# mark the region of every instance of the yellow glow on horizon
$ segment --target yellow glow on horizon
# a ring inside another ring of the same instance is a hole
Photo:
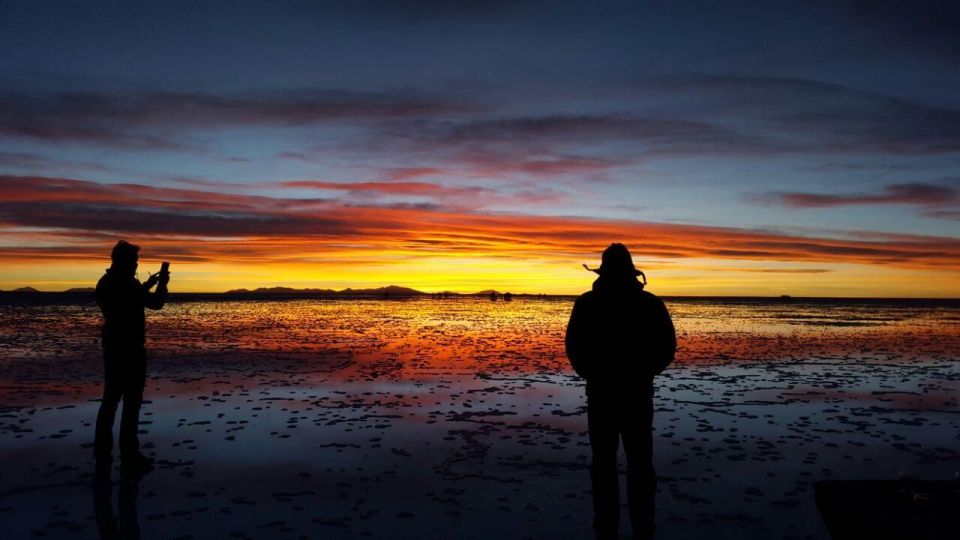
[[[323,289],[368,288],[396,285],[428,292],[448,291],[470,293],[488,289],[518,293],[577,294],[589,289],[595,276],[581,267],[580,262],[596,265],[599,261],[587,258],[581,261],[528,261],[507,258],[436,255],[416,257],[401,254],[397,257],[385,256],[379,260],[339,261],[308,263],[198,263],[173,261],[171,290],[177,292],[223,292],[231,289],[268,287],[319,288]],[[666,296],[834,296],[876,297],[957,297],[958,273],[952,270],[900,269],[851,264],[805,264],[695,259],[637,260],[637,266],[646,271],[649,291]],[[28,286],[47,291],[94,286],[110,261],[83,260],[66,266],[61,262],[15,262],[0,268],[0,289],[5,290]],[[138,274],[141,280],[159,268],[159,260],[142,259]]]
[[[278,286],[342,289],[401,285],[429,292],[445,290],[469,292],[485,289],[528,293],[575,294],[588,288],[593,278],[580,263],[599,264],[600,252],[611,242],[622,242],[630,248],[639,267],[648,272],[651,292],[667,295],[957,296],[960,282],[960,239],[948,236],[859,231],[789,231],[583,217],[513,214],[465,210],[347,205],[325,200],[316,201],[134,184],[110,185],[89,181],[44,178],[11,181],[6,197],[28,204],[39,201],[88,208],[90,221],[96,222],[98,208],[107,208],[116,219],[93,228],[64,214],[63,222],[0,226],[0,289],[30,286],[47,291],[92,286],[108,264],[110,249],[121,236],[143,246],[141,280],[165,258],[173,262],[173,291],[210,291]],[[125,209],[145,206],[153,213],[184,221],[172,230],[153,227],[139,213],[124,214]]]

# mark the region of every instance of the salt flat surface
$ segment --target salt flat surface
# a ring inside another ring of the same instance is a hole
[[[401,300],[323,300],[180,303],[148,315],[149,377],[141,428],[146,452],[159,458],[159,466],[118,502],[118,489],[108,493],[119,518],[133,516],[143,538],[591,538],[586,420],[582,382],[570,371],[563,353],[563,331],[573,302],[562,299],[423,299]],[[655,463],[660,480],[657,538],[827,538],[813,501],[811,482],[831,478],[953,478],[960,466],[960,310],[957,303],[899,302],[888,303],[676,300],[668,303],[680,335],[678,361],[656,380]],[[93,508],[105,495],[94,490],[90,442],[100,389],[99,312],[91,305],[0,305],[0,512],[5,538],[98,538]]]

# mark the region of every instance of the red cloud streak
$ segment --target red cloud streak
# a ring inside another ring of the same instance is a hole
[[[311,261],[330,253],[368,258],[381,252],[473,257],[479,256],[548,261],[577,262],[615,240],[627,243],[639,258],[693,258],[850,263],[960,271],[960,239],[873,233],[840,238],[798,236],[760,230],[581,218],[486,214],[406,208],[348,206],[327,200],[280,198],[128,184],[114,185],[60,178],[0,176],[0,232],[10,240],[0,246],[0,256],[7,260],[102,259],[105,247],[120,236],[151,242],[151,252],[184,260],[249,263]],[[411,183],[411,191],[420,190],[419,183]]]

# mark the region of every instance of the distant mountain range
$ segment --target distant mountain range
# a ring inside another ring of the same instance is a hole
[[[314,295],[379,296],[412,296],[428,294],[411,288],[392,285],[386,287],[359,289],[346,288],[340,291],[329,289],[321,289],[311,288],[299,289],[287,287],[281,287],[259,288],[251,290],[245,289],[236,289],[227,291],[222,294],[231,295],[301,295],[307,296]]]
[[[192,293],[170,292],[174,296],[193,296],[214,297],[218,296],[243,297],[282,297],[351,296],[392,296],[396,297],[423,296],[445,297],[450,296],[477,296],[504,295],[501,292],[489,289],[472,293],[461,293],[446,291],[435,293],[428,293],[407,287],[392,285],[383,287],[354,289],[348,288],[342,290],[311,288],[273,287],[264,287],[253,289],[235,289],[220,293]],[[95,292],[95,288],[91,287],[70,288],[63,291],[53,292],[39,291],[32,287],[23,287],[5,291],[0,289],[0,293],[76,294],[87,294]],[[521,294],[514,296],[528,296]]]
[[[0,289],[0,292],[15,293],[38,293],[43,292],[28,286],[15,289],[5,291]],[[95,288],[91,287],[85,288],[73,288],[67,289],[63,291],[57,291],[55,292],[70,293],[78,293],[95,292]]]

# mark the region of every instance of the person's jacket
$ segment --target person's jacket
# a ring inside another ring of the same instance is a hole
[[[144,308],[161,309],[165,302],[167,290],[165,285],[159,285],[153,294],[133,276],[124,277],[107,268],[106,274],[98,281],[96,288],[96,301],[105,317],[102,329],[103,346],[108,347],[141,346],[145,343],[145,321]]]
[[[673,361],[676,349],[676,334],[670,315],[662,301],[644,289],[637,279],[631,276],[623,279],[599,278],[594,282],[593,289],[580,296],[575,303],[566,332],[566,353],[576,373],[587,380],[587,386],[650,387],[653,376],[661,372]]]

